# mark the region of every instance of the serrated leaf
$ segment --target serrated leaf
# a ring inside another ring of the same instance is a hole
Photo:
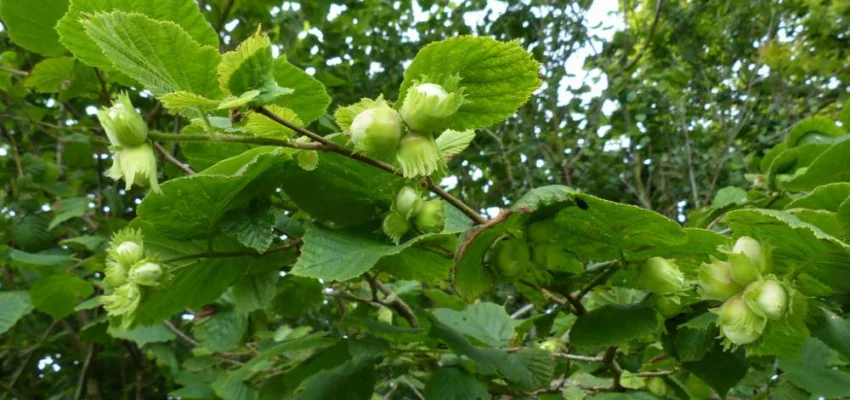
[[[81,236],[60,240],[60,245],[68,246],[76,251],[85,250],[91,252],[96,252],[104,249],[107,239],[101,236],[94,235],[92,236]]]
[[[310,311],[320,306],[324,298],[322,284],[316,279],[301,277],[292,275],[288,275],[283,279],[281,279],[278,285],[277,293],[272,301],[272,307],[275,312],[285,318],[294,318]]]
[[[0,293],[0,334],[3,334],[13,327],[19,320],[30,313],[33,309],[28,292],[24,291],[4,291]]]
[[[683,367],[690,372],[694,374],[707,384],[713,388],[721,397],[725,397],[727,392],[746,376],[749,366],[747,361],[743,354],[742,348],[734,352],[724,352],[718,343],[714,345],[700,361],[683,363]]]
[[[850,181],[850,158],[846,157],[850,149],[850,140],[845,139],[829,147],[821,153],[809,164],[805,170],[780,183],[781,187],[787,190],[798,191],[808,191],[813,189],[818,186],[836,182],[845,182]]]
[[[437,146],[444,158],[448,159],[460,153],[466,149],[475,137],[475,133],[474,130],[459,131],[453,130],[445,130],[436,140]]]
[[[351,279],[369,270],[377,264],[381,259],[401,253],[411,247],[420,243],[426,245],[431,240],[438,240],[445,235],[453,235],[453,232],[420,235],[399,245],[393,245],[362,233],[342,230],[325,228],[316,225],[312,225],[307,227],[307,232],[303,238],[304,243],[301,248],[301,255],[291,272],[297,275],[317,278],[327,280],[346,280]]]
[[[245,92],[238,96],[229,96],[224,99],[220,102],[216,108],[218,110],[223,110],[230,109],[239,108],[243,107],[247,105],[262,93],[258,90],[250,90]]]
[[[161,185],[162,193],[149,193],[136,210],[139,218],[152,224],[161,233],[176,239],[204,238],[216,231],[216,226],[227,211],[249,203],[253,198],[273,192],[275,177],[286,171],[282,167],[291,160],[292,149],[262,147],[250,150],[238,156],[224,160],[198,174],[170,180]]]
[[[115,11],[107,13],[97,13],[82,22],[85,31],[118,70],[142,84],[156,96],[172,92],[184,91],[212,99],[223,97],[216,80],[215,69],[221,58],[216,48],[199,45],[179,24],[168,21],[154,20],[142,14]]]
[[[850,359],[850,322],[831,312],[826,310],[821,311],[813,316],[813,324],[811,328],[812,335],[818,338],[839,353]]]
[[[237,311],[244,314],[267,307],[275,296],[278,281],[280,277],[280,273],[276,270],[244,275],[233,285],[232,294]]]
[[[493,303],[484,302],[468,305],[462,312],[443,308],[431,311],[437,319],[450,328],[467,335],[488,346],[496,348],[507,347],[511,342],[517,322],[510,317],[503,307]]]
[[[819,186],[803,196],[792,201],[785,208],[786,210],[798,208],[806,208],[816,210],[823,210],[836,212],[841,204],[850,197],[850,182],[838,182]]]
[[[218,79],[221,89],[226,93],[237,95],[251,91],[259,91],[259,95],[249,102],[253,105],[262,105],[268,103],[280,95],[292,93],[292,89],[280,88],[274,78],[271,44],[267,35],[258,33],[239,44],[236,50],[224,54],[218,67]]]
[[[850,395],[850,373],[840,370],[830,368],[805,365],[785,360],[780,360],[779,368],[784,371],[789,380],[797,386],[807,391],[817,397],[832,399],[845,398]]]
[[[661,327],[660,317],[654,309],[638,304],[614,304],[600,307],[591,311],[577,319],[570,332],[570,343],[577,346],[613,346],[626,344],[634,339],[651,338],[659,334]]]
[[[51,235],[48,231],[49,219],[44,214],[32,214],[19,219],[12,225],[10,230],[17,246],[22,250],[28,252],[37,251],[52,246],[53,239]]]
[[[160,101],[166,109],[176,113],[189,109],[209,110],[218,107],[220,101],[207,98],[203,96],[185,91],[176,91],[159,96]]]
[[[235,346],[239,343],[247,328],[247,318],[233,310],[219,310],[212,316],[196,322],[192,329],[193,336],[207,349],[217,352],[225,351]]]
[[[48,230],[51,230],[60,224],[70,219],[83,216],[89,208],[88,205],[91,201],[86,197],[75,197],[77,198],[63,199],[51,206],[56,213],[48,226]]]
[[[296,113],[302,122],[307,125],[324,115],[331,102],[331,99],[322,83],[317,79],[289,63],[282,55],[274,61],[273,68],[274,79],[280,87],[293,88],[294,94],[287,96],[282,96],[274,100],[273,104],[292,110]]]
[[[221,222],[222,230],[227,234],[237,239],[241,244],[254,249],[261,253],[265,251],[273,241],[274,237],[273,227],[275,226],[277,219],[273,208],[264,208],[256,207],[258,208],[238,209],[225,215]]]
[[[25,269],[33,269],[38,271],[44,275],[48,275],[54,272],[58,272],[70,266],[74,263],[74,259],[70,256],[65,254],[41,253],[31,253],[25,252],[15,249],[11,249],[7,254],[12,266]]]
[[[73,79],[75,65],[75,61],[72,57],[48,58],[37,63],[24,82],[25,87],[33,88],[37,93],[50,93],[59,92],[62,87]]]
[[[39,2],[37,6],[32,3],[25,1],[5,0],[0,3],[0,16],[9,36],[17,45],[28,50],[47,56],[57,56],[64,52],[65,48],[59,42],[59,37],[53,27],[68,9],[68,0],[46,0]]]
[[[90,296],[94,291],[92,284],[73,275],[55,274],[42,279],[35,283],[30,290],[30,296],[32,303],[35,308],[52,316],[55,320],[59,320],[72,313],[76,304],[80,301],[81,298]]]
[[[252,111],[248,116],[244,127],[250,134],[260,137],[266,137],[278,139],[288,139],[295,135],[294,131],[272,120],[264,115]],[[294,111],[275,105],[270,105],[265,108],[275,115],[297,126],[302,126],[302,122]]]
[[[297,400],[308,400],[313,399],[320,400],[338,398],[342,398],[354,400],[369,400],[372,396],[377,377],[375,363],[370,356],[358,356],[348,361],[339,366],[319,372],[302,383],[300,392],[293,398]]]
[[[423,395],[426,400],[486,400],[492,397],[488,392],[485,386],[473,376],[462,369],[457,367],[443,367],[433,375],[426,385]]]
[[[683,362],[692,362],[701,360],[713,346],[715,339],[719,334],[713,322],[716,318],[715,314],[707,312],[698,316],[679,326],[675,333],[674,346],[679,360]]]
[[[134,341],[140,348],[150,343],[157,343],[170,341],[176,338],[175,334],[162,324],[151,326],[138,326],[127,331],[114,327],[110,326],[107,331],[111,337],[122,339]]]
[[[81,61],[91,66],[110,71],[114,70],[112,62],[103,53],[101,49],[86,33],[81,20],[83,14],[90,15],[112,11],[121,11],[141,14],[153,20],[164,21],[169,21],[176,24],[186,32],[191,39],[201,45],[217,48],[219,43],[218,35],[207,22],[194,0],[148,0],[144,1],[128,0],[72,0],[67,12],[56,25],[56,30],[60,36],[60,41]],[[185,60],[195,61],[187,54]],[[215,64],[210,69],[215,72]]]
[[[421,49],[405,72],[405,76],[396,107],[401,107],[405,99],[407,91],[415,80],[421,79],[422,75],[435,76],[457,75],[461,78],[460,85],[465,89],[466,101],[450,120],[448,128],[459,130],[472,129],[489,126],[500,122],[512,114],[525,102],[540,83],[538,76],[539,65],[525,49],[521,48],[518,41],[503,43],[487,37],[462,36],[429,44]]]

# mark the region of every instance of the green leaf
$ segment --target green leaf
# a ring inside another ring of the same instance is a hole
[[[179,25],[173,22],[154,20],[141,14],[114,11],[109,13],[98,13],[83,21],[83,28],[118,70],[136,80],[156,95],[179,91],[184,91],[212,99],[219,99],[222,95],[217,83],[216,68],[221,58],[216,48],[200,45]]]
[[[706,312],[698,316],[679,326],[675,333],[674,346],[679,360],[683,362],[692,362],[701,360],[713,346],[714,340],[718,335],[718,332],[713,321],[716,320],[716,315],[710,312]]]
[[[95,235],[93,236],[81,236],[60,240],[59,245],[68,246],[73,249],[78,251],[83,250],[91,252],[96,252],[104,249],[107,239],[104,237]]]
[[[273,72],[273,61],[271,44],[267,35],[258,33],[239,44],[236,50],[225,53],[221,58],[221,62],[218,66],[218,78],[220,86],[224,92],[237,96],[250,91],[259,91],[259,95],[249,103],[253,105],[262,105],[268,103],[280,95],[291,93],[292,89],[280,88],[276,83]]]
[[[33,309],[28,292],[24,291],[5,291],[0,293],[0,334],[3,334],[13,327],[20,319],[29,314]]]
[[[29,252],[37,251],[49,247],[53,245],[53,237],[48,231],[49,220],[46,215],[32,214],[17,220],[11,227],[11,233],[19,249]]]
[[[818,155],[804,171],[800,171],[791,178],[781,183],[782,188],[793,191],[809,191],[821,185],[837,182],[846,182],[850,181],[850,158],[846,157],[850,149],[850,140],[844,140],[833,145]]]
[[[835,138],[845,134],[845,129],[839,126],[832,120],[828,118],[820,116],[812,116],[797,123],[789,132],[785,142],[788,148],[792,148],[801,144],[812,143],[828,142]]]
[[[253,112],[248,115],[244,128],[251,134],[260,137],[266,137],[278,139],[289,139],[295,135],[294,131],[272,120],[264,115]],[[275,105],[269,105],[266,108],[275,115],[298,126],[302,126],[302,122],[294,111]]]
[[[841,204],[850,197],[850,183],[846,182],[838,182],[819,186],[815,188],[809,193],[789,203],[785,208],[787,210],[797,208],[806,208],[816,210],[824,210],[836,212]]]
[[[55,274],[42,279],[35,283],[30,290],[30,295],[33,306],[37,309],[50,315],[56,320],[62,319],[73,312],[75,306],[81,298],[90,296],[94,291],[92,284],[75,276],[60,274]]]
[[[725,219],[731,229],[738,235],[747,235],[772,246],[775,265],[775,273],[778,277],[799,269],[803,271],[799,279],[807,277],[813,278],[835,291],[844,292],[850,291],[850,248],[838,239],[786,212],[773,210],[750,209],[732,211],[726,215]],[[807,287],[798,287],[804,293],[810,293]]]
[[[375,367],[375,362],[372,357],[364,356],[358,356],[335,368],[324,370],[309,378],[301,384],[302,390],[293,398],[297,400],[309,400],[314,399],[318,400],[342,398],[353,400],[369,400],[372,396],[377,378]]]
[[[200,95],[181,90],[179,91],[169,93],[159,96],[159,99],[165,108],[175,113],[185,111],[188,109],[193,109],[208,110],[217,108],[220,103],[218,100],[210,99]]]
[[[818,338],[831,348],[841,354],[850,359],[850,322],[831,312],[826,310],[821,310],[813,316],[813,324],[810,328],[813,336]]]
[[[277,293],[272,301],[272,306],[275,312],[285,318],[293,318],[299,316],[316,308],[321,305],[324,298],[322,285],[318,280],[291,275],[287,275],[284,279],[281,279],[278,285]]]
[[[86,197],[75,197],[77,198],[63,199],[51,206],[56,213],[48,226],[48,230],[51,230],[60,224],[68,220],[83,216],[89,208],[88,205],[91,201]]]
[[[163,324],[151,326],[138,326],[127,331],[111,326],[107,330],[108,334],[116,338],[134,341],[140,348],[150,343],[157,343],[166,342],[175,339],[176,335]]]
[[[724,187],[717,192],[712,202],[711,207],[714,208],[721,208],[736,204],[743,204],[746,200],[746,191],[740,188],[739,187],[728,187]]]
[[[246,209],[238,209],[225,215],[221,222],[221,226],[224,233],[236,238],[242,245],[252,248],[262,253],[267,249],[272,242],[275,235],[273,229],[276,224],[277,220],[274,208],[253,207]]]
[[[809,392],[815,397],[821,397],[829,399],[845,398],[850,396],[850,373],[840,370],[825,367],[821,367],[792,362],[787,360],[780,360],[779,368],[784,371],[789,380],[795,385]]]
[[[242,154],[222,161],[199,174],[170,180],[161,185],[162,193],[149,193],[137,209],[138,217],[142,220],[153,224],[157,231],[176,239],[206,238],[214,233],[220,220],[229,210],[246,205],[254,198],[272,193],[277,176],[285,170],[281,167],[291,160],[292,149],[262,147],[253,149]]]
[[[5,0],[0,3],[0,16],[10,38],[19,46],[33,52],[46,56],[59,56],[66,50],[59,42],[59,37],[53,27],[68,9],[68,0],[45,0],[35,4],[25,1]]]
[[[461,312],[443,308],[432,311],[435,317],[448,327],[469,336],[490,347],[501,348],[508,347],[512,339],[517,322],[511,318],[503,307],[493,303],[483,302],[469,305]]]
[[[228,381],[240,381],[246,379],[258,367],[280,355],[286,356],[292,353],[298,353],[307,350],[313,350],[315,351],[330,347],[340,342],[336,339],[324,337],[326,333],[321,333],[285,341],[264,349],[257,355],[243,365],[229,373],[228,377]],[[291,372],[286,375],[288,376],[295,373]]]
[[[466,149],[475,137],[475,133],[474,130],[459,131],[453,130],[445,130],[436,140],[437,146],[444,158],[448,159],[460,153]]]
[[[525,102],[540,83],[538,76],[539,64],[531,58],[531,54],[524,50],[517,41],[505,43],[486,37],[461,36],[429,44],[421,49],[405,72],[405,76],[396,107],[401,107],[414,80],[419,80],[424,75],[435,77],[440,76],[457,75],[461,78],[460,85],[465,89],[466,101],[449,122],[449,128],[459,130],[472,129],[489,126],[502,121],[515,112]]]
[[[382,211],[388,210],[398,191],[406,183],[403,179],[347,157],[333,153],[322,153],[321,167],[311,171],[307,171],[295,165],[289,166],[285,172],[286,179],[279,182],[285,192],[300,208],[321,221],[329,221],[340,226],[352,226],[373,223],[380,220]],[[334,142],[342,142],[345,137],[335,136]]]
[[[376,239],[369,235],[359,232],[325,228],[317,225],[309,225],[303,239],[304,243],[301,248],[301,255],[291,272],[297,275],[329,280],[347,280],[358,276],[374,267],[381,259],[398,254],[413,246],[421,243],[424,247],[431,241],[452,234],[452,232],[420,235],[397,246]]]
[[[72,57],[48,58],[37,63],[24,82],[25,87],[33,88],[37,93],[52,93],[59,92],[62,87],[73,79],[75,65],[75,61]]]
[[[307,125],[324,115],[331,102],[331,99],[322,83],[302,70],[289,63],[283,55],[274,61],[273,68],[274,78],[278,86],[293,89],[294,93],[288,96],[282,96],[274,100],[273,104],[292,110],[296,113],[302,122]]]
[[[83,26],[83,14],[90,16],[111,11],[123,11],[129,13],[137,13],[153,20],[166,21],[176,24],[195,42],[201,45],[217,49],[219,44],[218,35],[207,22],[194,0],[148,0],[144,1],[128,0],[72,0],[67,12],[56,25],[56,30],[60,36],[60,41],[81,61],[93,67],[109,71],[114,70],[113,64],[96,43],[86,33]],[[193,61],[185,64],[189,66],[196,61],[187,55],[177,54],[181,59]],[[215,72],[214,64],[210,69]],[[169,42],[176,38],[168,38]],[[50,24],[51,30],[54,24]]]
[[[72,265],[74,261],[72,257],[64,254],[38,254],[25,252],[15,249],[11,249],[8,254],[9,259],[13,266],[24,269],[34,269],[45,275],[63,270]]]
[[[455,367],[443,367],[436,372],[427,383],[423,395],[426,400],[486,400],[492,397],[488,392],[485,386],[471,375],[462,369]]]
[[[701,360],[694,362],[686,362],[682,364],[685,369],[694,374],[714,389],[721,397],[725,397],[726,393],[747,375],[749,365],[746,359],[743,355],[743,351],[729,352],[724,352],[718,343],[714,345]]]
[[[232,294],[237,310],[241,313],[246,314],[256,310],[265,308],[272,300],[276,294],[277,283],[280,277],[280,273],[276,269],[274,270],[245,275],[241,278],[233,285]]]
[[[218,310],[214,315],[199,321],[192,327],[192,332],[195,338],[206,348],[212,351],[219,352],[225,351],[239,344],[247,328],[247,318],[233,310]]]
[[[578,318],[570,332],[570,343],[577,346],[613,346],[626,344],[633,340],[654,337],[659,334],[661,327],[661,319],[654,309],[638,304],[612,304],[595,309]]]

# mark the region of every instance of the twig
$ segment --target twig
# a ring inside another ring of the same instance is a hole
[[[416,328],[420,327],[418,320],[413,311],[398,295],[391,290],[382,282],[376,279],[375,278],[375,283],[378,288],[386,297],[385,301],[390,303],[408,322],[411,326]]]
[[[219,34],[221,30],[222,30],[227,19],[230,13],[234,3],[234,0],[229,0],[221,14],[218,22],[216,26],[216,30]]]
[[[602,362],[604,357],[600,356],[588,356],[578,355],[566,353],[559,353],[555,352],[557,353],[552,353],[554,357],[569,359],[569,360],[589,362]]]
[[[94,361],[97,351],[96,345],[92,344],[89,348],[89,350],[85,360],[79,377],[76,391],[73,400],[81,400],[86,387],[89,374],[92,364],[93,366]]]
[[[616,359],[617,350],[617,346],[610,346],[606,351],[603,356],[602,362],[607,364],[613,376],[613,383],[611,387],[612,391],[620,391],[624,390],[620,382],[621,374],[622,376],[623,371]]]
[[[9,67],[0,65],[0,71],[2,71],[15,75],[25,77],[29,76],[29,72]]]
[[[666,370],[662,371],[655,371],[639,372],[635,374],[634,375],[638,377],[654,377],[667,376],[675,374],[679,372],[681,372],[677,370]]]
[[[404,177],[401,173],[397,171],[395,167],[389,164],[362,154],[356,153],[329,140],[324,137],[292,123],[281,118],[277,115],[262,107],[258,107],[254,110],[279,124],[315,141],[324,145],[325,147],[319,150],[334,152],[359,161],[399,176]],[[487,219],[460,200],[448,193],[438,186],[434,184],[428,179],[423,179],[420,183],[424,187],[450,203],[456,207],[470,218],[477,224],[487,223]]]
[[[200,346],[200,343],[186,334],[172,323],[172,322],[167,320],[163,322],[165,326],[182,340],[194,347]]]
[[[184,164],[179,160],[174,157],[171,153],[164,148],[157,142],[153,142],[154,147],[162,154],[163,158],[183,171],[189,175],[193,175],[196,173],[192,169]]]
[[[517,319],[528,312],[534,309],[534,305],[530,303],[529,303],[519,309],[510,315],[511,320],[512,319]]]
[[[650,27],[647,37],[645,38],[644,45],[636,57],[630,62],[622,68],[623,71],[627,71],[634,67],[637,63],[644,55],[650,46],[652,37],[653,37],[657,27],[660,17],[664,2],[664,0],[658,0],[656,10],[653,21]]]

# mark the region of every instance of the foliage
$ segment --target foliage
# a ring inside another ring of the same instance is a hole
[[[621,2],[622,28],[609,36],[586,21],[602,2],[576,1],[561,7],[542,2],[483,2],[334,2],[54,0],[38,6],[4,0],[0,2],[0,121],[3,173],[0,308],[0,392],[4,398],[355,399],[452,399],[847,398],[850,385],[850,172],[845,38],[850,10],[840,2]],[[588,74],[577,86],[567,83],[581,69]],[[483,16],[481,25],[469,24],[465,15]]]

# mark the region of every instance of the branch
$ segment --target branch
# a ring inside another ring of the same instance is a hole
[[[654,19],[651,25],[647,36],[645,40],[644,45],[636,57],[636,58],[623,67],[622,71],[627,71],[636,65],[638,61],[642,58],[650,46],[650,42],[652,37],[653,37],[657,27],[657,23],[659,22],[662,8],[663,8],[664,0],[658,0],[657,6],[655,14]]]
[[[381,282],[376,278],[374,281],[379,290],[386,296],[385,301],[390,303],[408,322],[411,326],[416,328],[420,327],[418,320],[413,311],[398,295],[391,290],[382,282]]]
[[[566,353],[552,353],[553,356],[560,358],[564,358],[570,360],[576,361],[593,362],[603,362],[603,356],[588,356],[578,355]]]
[[[603,356],[602,362],[607,364],[613,376],[613,384],[611,387],[611,391],[623,391],[624,389],[620,383],[620,379],[623,371],[616,359],[617,348],[616,346],[612,346],[608,348]]]
[[[177,159],[169,152],[158,143],[157,142],[153,142],[154,147],[159,151],[166,160],[174,165],[189,175],[194,175],[196,172],[189,167],[185,165],[179,160]]]
[[[163,322],[165,326],[174,333],[180,338],[188,344],[194,347],[200,346],[200,343],[186,334],[172,323],[172,322],[167,320]]]
[[[78,380],[77,387],[73,400],[81,400],[86,387],[87,382],[90,370],[96,356],[97,351],[95,343],[89,347],[89,350],[85,360]]]

